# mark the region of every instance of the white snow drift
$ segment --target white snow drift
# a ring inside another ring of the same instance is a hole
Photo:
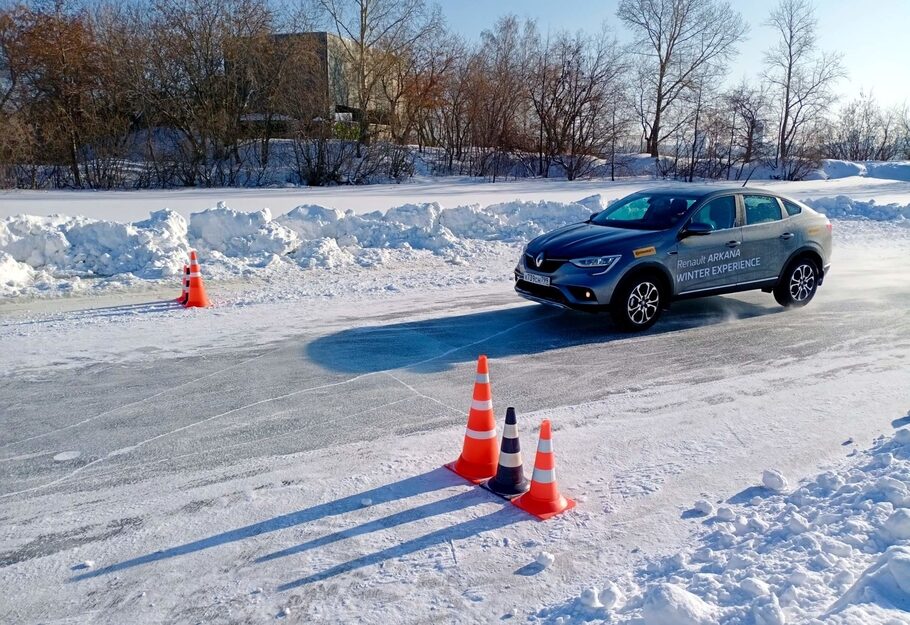
[[[191,214],[188,222],[176,212],[161,209],[145,220],[129,223],[56,215],[45,217],[22,215],[0,219],[0,296],[61,292],[165,279],[180,275],[188,248],[199,249],[211,277],[230,278],[268,267],[331,268],[355,264],[368,267],[385,262],[389,256],[376,250],[423,250],[462,265],[482,251],[484,242],[522,242],[558,226],[583,220],[615,199],[594,195],[572,203],[516,201],[485,206],[471,205],[446,208],[437,203],[409,204],[360,215],[314,205],[302,205],[274,219],[268,208],[253,213],[232,210],[221,201],[217,207]],[[809,204],[833,218],[884,221],[910,225],[910,205],[881,204],[839,196],[809,200]]]
[[[549,622],[578,623],[607,618],[611,623],[638,623],[642,625],[784,625],[788,623],[862,623],[866,625],[905,622],[910,608],[910,481],[910,429],[899,429],[892,439],[880,438],[870,451],[856,455],[845,467],[820,474],[788,494],[774,492],[786,489],[786,481],[777,471],[767,470],[761,478],[767,492],[743,504],[721,507],[715,516],[697,521],[704,524],[703,537],[691,550],[654,562],[629,578],[604,582],[605,593],[588,585],[572,603],[542,611]],[[624,603],[603,601],[624,592],[627,598]],[[601,601],[591,601],[600,591]]]
[[[465,244],[469,240],[494,241],[515,241],[527,239],[564,224],[585,219],[592,211],[579,203],[515,202],[482,207],[475,205],[445,209],[437,203],[412,204],[361,215],[310,205],[300,206],[274,220],[268,208],[254,213],[235,211],[220,203],[217,207],[190,215],[189,223],[174,211],[164,210],[152,213],[148,220],[126,223],[56,215],[51,217],[17,216],[0,220],[0,294],[11,295],[73,288],[75,278],[118,278],[116,284],[137,279],[156,280],[180,275],[188,248],[197,248],[219,278],[270,265],[277,258],[304,268],[333,267],[357,263],[366,267],[383,262],[383,255],[370,252],[377,249],[425,250],[454,259],[472,254]]]

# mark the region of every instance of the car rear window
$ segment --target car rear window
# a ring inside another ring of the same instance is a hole
[[[787,200],[783,200],[783,203],[786,210],[788,216],[792,216],[800,214],[802,210],[800,206],[794,203]]]
[[[744,195],[743,198],[745,206],[746,216],[746,224],[751,225],[776,221],[782,219],[780,205],[775,197],[756,195]]]

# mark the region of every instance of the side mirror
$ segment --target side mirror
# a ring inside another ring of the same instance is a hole
[[[690,222],[680,233],[680,237],[684,238],[688,236],[702,236],[710,234],[715,231],[713,225],[702,222]]]
[[[591,214],[588,220],[588,222],[590,222],[598,215],[603,211],[598,211]]]

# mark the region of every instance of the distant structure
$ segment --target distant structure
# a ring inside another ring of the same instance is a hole
[[[297,57],[293,81],[301,93],[311,94],[312,98],[309,103],[314,111],[325,111],[333,115],[332,122],[351,123],[360,121],[365,114],[374,128],[379,131],[387,124],[389,103],[373,94],[365,111],[360,111],[359,82],[343,40],[337,35],[326,32],[303,32],[273,35],[276,40],[297,47]],[[286,111],[291,117],[296,112]]]

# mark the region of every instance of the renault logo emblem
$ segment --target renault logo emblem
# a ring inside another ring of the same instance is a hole
[[[535,263],[537,268],[540,268],[544,261],[544,254],[542,251],[541,253],[537,255],[535,259]]]

